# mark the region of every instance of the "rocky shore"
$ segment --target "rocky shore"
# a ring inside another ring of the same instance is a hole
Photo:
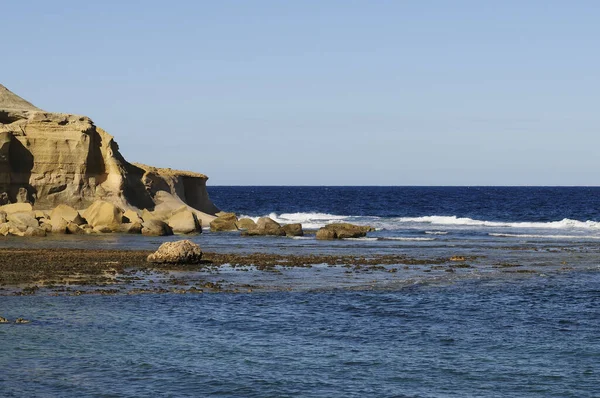
[[[15,294],[34,294],[41,289],[50,292],[57,292],[116,294],[140,288],[140,283],[150,291],[159,292],[168,292],[173,285],[179,285],[182,279],[163,278],[172,272],[185,274],[185,289],[209,291],[219,291],[223,289],[223,283],[208,282],[207,276],[217,274],[224,268],[240,271],[253,270],[277,274],[281,269],[310,268],[317,266],[336,267],[347,272],[376,272],[395,273],[416,268],[426,270],[432,267],[439,267],[449,273],[459,269],[472,268],[468,263],[454,261],[450,257],[444,258],[414,259],[403,255],[377,255],[373,256],[335,255],[286,255],[261,253],[239,254],[229,254],[204,252],[195,263],[150,262],[149,256],[154,252],[141,250],[27,249],[5,249],[0,252],[0,295]],[[235,284],[226,290],[232,291],[241,287]],[[469,258],[464,261],[472,261],[476,258]],[[163,283],[156,283],[162,277]]]

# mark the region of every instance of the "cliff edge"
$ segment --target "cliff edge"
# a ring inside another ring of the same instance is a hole
[[[47,112],[36,107],[0,84],[0,204],[23,202],[31,202],[35,209],[49,209],[63,203],[78,209],[86,208],[97,200],[106,200],[124,209],[171,210],[185,206],[191,209],[207,224],[219,210],[210,200],[206,188],[207,176],[202,174],[154,167],[126,162],[113,137],[97,126],[87,116]]]

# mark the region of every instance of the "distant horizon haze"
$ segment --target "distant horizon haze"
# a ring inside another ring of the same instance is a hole
[[[221,1],[128,2],[85,3],[63,0],[49,3],[41,1],[11,2],[3,5],[3,28],[14,33],[4,44],[0,84],[46,111],[86,115],[113,136],[127,161],[200,172],[209,176],[209,186],[591,186],[600,186],[600,51],[600,1],[527,1],[483,2],[460,0],[454,2],[332,1],[323,2]]]

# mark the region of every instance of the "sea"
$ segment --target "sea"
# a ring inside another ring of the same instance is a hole
[[[0,295],[0,317],[30,319],[30,324],[0,324],[0,396],[9,397],[548,397],[600,397],[600,187],[295,187],[209,186],[210,197],[219,208],[252,218],[267,216],[281,223],[301,223],[308,232],[334,222],[347,222],[375,227],[365,238],[320,242],[311,234],[298,238],[274,237],[241,237],[239,233],[204,233],[190,237],[206,251],[229,253],[270,253],[292,255],[353,255],[359,258],[382,255],[399,255],[431,262],[430,266],[387,265],[378,269],[349,269],[341,265],[294,269],[283,267],[276,273],[250,269],[245,272],[226,266],[206,277],[238,283],[255,283],[263,288],[246,291],[198,294],[34,295]],[[68,236],[33,239],[3,238],[0,248],[23,247],[154,249],[163,242],[181,237],[155,238],[111,234],[94,236]]]

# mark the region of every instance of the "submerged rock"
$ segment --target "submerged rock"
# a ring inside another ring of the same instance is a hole
[[[183,241],[171,242],[166,242],[162,244],[156,252],[149,255],[147,259],[148,262],[157,263],[195,264],[200,262],[202,257],[202,250],[198,245],[188,240],[181,240]]]
[[[3,323],[8,323],[10,322],[7,318],[1,317],[0,318],[0,324]]]
[[[23,318],[17,318],[15,321],[16,324],[23,324],[30,323],[30,321]]]

